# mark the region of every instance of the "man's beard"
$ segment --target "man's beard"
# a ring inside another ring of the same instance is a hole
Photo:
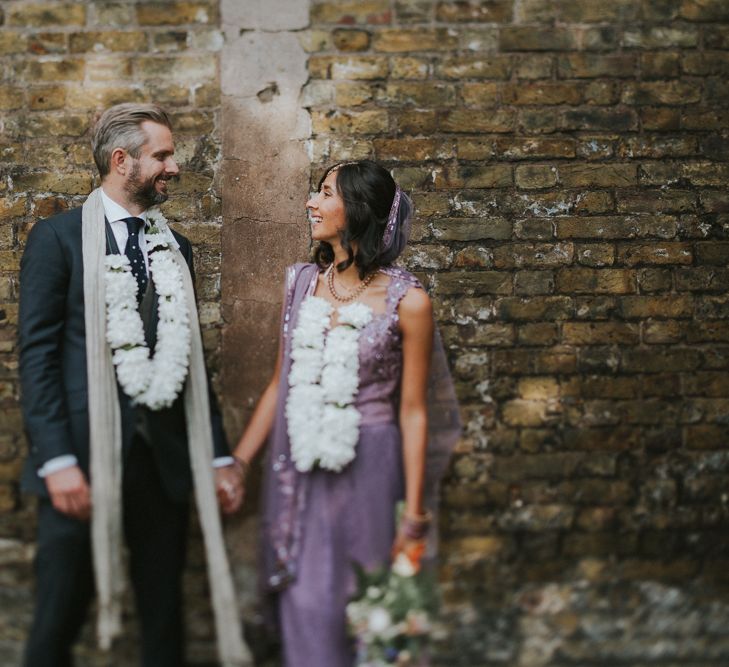
[[[157,190],[155,186],[156,182],[159,178],[169,179],[162,177],[155,177],[145,180],[140,179],[140,167],[138,161],[134,160],[129,178],[125,184],[124,188],[128,196],[130,201],[136,204],[145,210],[162,203],[168,199],[168,194]]]

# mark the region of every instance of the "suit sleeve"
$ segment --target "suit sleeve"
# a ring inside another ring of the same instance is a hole
[[[206,371],[208,389],[214,452],[214,458],[224,457],[230,455],[230,449],[227,443],[223,426],[223,421],[217,398],[210,381],[209,375]],[[180,250],[185,258],[189,268],[193,284],[195,287],[195,275],[192,248],[188,240],[177,238],[180,242]]]
[[[64,392],[61,361],[67,294],[70,277],[70,270],[57,233],[49,221],[40,221],[31,230],[21,262],[20,273],[19,336],[19,360],[22,397],[21,402],[25,423],[29,438],[31,459],[37,469],[50,459],[63,455],[74,454]]]

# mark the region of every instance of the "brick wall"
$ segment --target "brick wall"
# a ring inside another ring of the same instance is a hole
[[[448,636],[437,648],[436,664],[469,666],[645,665],[717,667],[729,661],[727,550],[729,367],[727,212],[729,5],[721,0],[489,0],[466,2],[423,0],[333,0],[311,4],[311,27],[299,34],[309,54],[309,80],[302,99],[311,112],[312,183],[329,161],[368,156],[384,161],[413,195],[418,211],[408,262],[431,290],[457,380],[467,430],[443,490],[442,575]],[[17,480],[24,447],[17,398],[17,264],[31,222],[82,201],[94,181],[87,132],[94,110],[120,100],[157,100],[174,110],[183,176],[165,211],[196,245],[198,283],[209,361],[218,368],[220,324],[220,187],[216,178],[221,155],[218,56],[222,43],[218,2],[15,2],[0,5],[0,608],[0,664],[15,664],[29,620],[33,506],[18,494]],[[198,665],[211,658],[210,625],[200,547],[195,543],[188,589],[191,656]],[[89,632],[81,649],[87,664],[109,664],[93,652]],[[112,664],[134,664],[128,638]]]
[[[492,0],[461,2],[415,0],[313,3],[307,100],[312,112],[314,165],[366,155],[385,162],[413,195],[418,211],[413,244],[406,260],[430,288],[455,370],[467,432],[444,488],[443,579],[451,635],[438,656],[447,665],[630,664],[723,664],[729,660],[729,645],[721,635],[727,619],[729,355],[727,236],[729,4],[720,0]]]
[[[25,450],[18,400],[16,340],[18,267],[27,233],[35,220],[80,204],[97,181],[89,145],[89,128],[97,110],[122,101],[156,101],[170,109],[175,127],[176,153],[183,174],[164,210],[176,229],[187,235],[195,245],[198,293],[206,347],[211,364],[216,369],[220,327],[220,196],[215,180],[220,148],[219,129],[220,98],[218,53],[223,44],[217,0],[198,0],[191,2],[44,2],[10,1],[0,4],[0,269],[0,565],[0,665],[18,664],[18,649],[29,625],[31,540],[34,534],[33,501],[19,496],[18,477]],[[189,588],[194,591],[189,612],[193,655],[209,655],[210,621],[200,579],[202,556],[194,545]],[[82,653],[91,655],[92,637],[89,631]],[[133,646],[127,639],[121,653],[133,655]]]

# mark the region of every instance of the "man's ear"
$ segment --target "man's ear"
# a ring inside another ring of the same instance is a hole
[[[113,149],[110,159],[110,171],[114,172],[120,175],[125,176],[130,165],[130,157],[127,151],[122,148],[118,147]]]

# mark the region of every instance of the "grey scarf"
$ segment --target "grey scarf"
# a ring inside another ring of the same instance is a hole
[[[82,210],[82,243],[84,274],[84,292],[91,463],[92,511],[92,543],[99,610],[97,624],[98,639],[102,648],[108,648],[121,629],[121,599],[125,581],[122,568],[122,516],[121,483],[122,479],[121,422],[116,379],[110,348],[106,341],[105,270],[106,241],[103,202],[97,188],[88,197]],[[189,375],[184,394],[185,413],[196,500],[205,545],[220,659],[225,667],[251,664],[250,654],[241,636],[233,582],[227,558],[216,497],[212,464],[213,448],[203,350],[191,277],[185,260],[178,249],[173,253],[182,269],[191,330],[191,349]]]

